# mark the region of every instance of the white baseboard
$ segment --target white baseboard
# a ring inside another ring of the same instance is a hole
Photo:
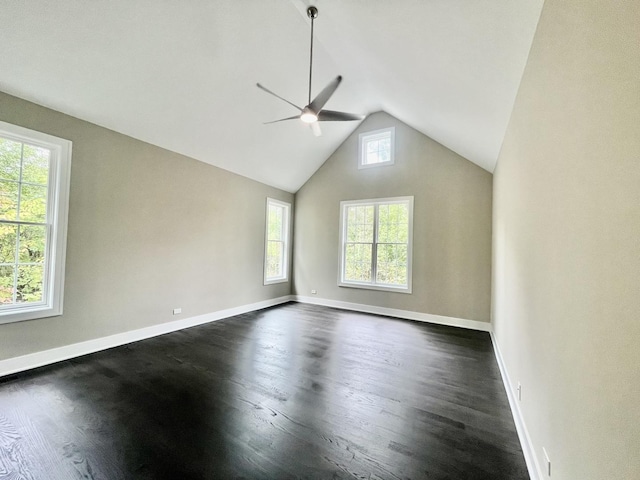
[[[487,322],[483,322],[472,320],[404,310],[347,302],[333,300],[329,299],[296,295],[292,295],[291,299],[296,302],[325,306],[366,313],[370,313],[405,319],[476,330],[491,332],[491,324]]]
[[[524,455],[529,474],[531,480],[543,480],[543,474],[535,454],[535,450],[532,443],[523,417],[509,377],[500,350],[493,332],[491,332],[491,338],[496,358],[503,381],[519,438]]]
[[[134,342],[195,326],[285,303],[291,300],[291,296],[285,296],[187,318],[151,326],[69,345],[0,361],[0,377],[50,364]]]

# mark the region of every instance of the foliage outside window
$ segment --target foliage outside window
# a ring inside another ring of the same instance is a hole
[[[365,168],[386,165],[390,165],[394,164],[395,135],[395,127],[388,128],[359,134],[359,168]]]
[[[413,197],[398,197],[384,199],[353,201],[341,201],[340,240],[341,244],[339,285],[344,286],[398,291],[406,293],[411,293],[412,224],[413,220]]]
[[[66,240],[66,225],[71,142],[9,124],[0,121],[0,323],[58,315],[62,313],[62,286],[64,275],[64,251]]]
[[[267,197],[266,231],[264,279],[265,284],[284,282],[288,280],[288,256],[290,209],[290,204],[273,199]]]

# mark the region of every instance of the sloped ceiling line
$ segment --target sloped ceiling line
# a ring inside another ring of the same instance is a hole
[[[154,0],[127,1],[35,0],[4,3],[0,41],[5,47],[0,54],[0,90],[291,192],[296,192],[357,126],[357,122],[326,122],[322,137],[314,137],[304,124],[289,122],[264,126],[262,122],[295,114],[287,105],[258,91],[256,81],[296,103],[305,103],[308,66],[308,20],[305,13],[309,0],[251,2],[226,1],[158,2]],[[317,0],[320,16],[315,26],[314,84],[318,89],[340,73],[345,79],[325,108],[365,113],[384,110],[487,170],[493,171],[541,9],[542,0],[515,2],[509,0],[389,1]]]

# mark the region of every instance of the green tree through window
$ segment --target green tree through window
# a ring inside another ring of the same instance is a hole
[[[43,301],[44,283],[46,263],[46,245],[49,229],[47,222],[47,207],[50,153],[47,149],[0,137],[0,304],[7,305],[39,302]]]
[[[345,286],[365,286],[410,291],[410,265],[412,217],[412,197],[402,197],[400,198],[346,202],[342,202],[342,225],[341,284]]]
[[[0,324],[49,317],[62,314],[69,190],[71,169],[72,142],[55,136],[0,121]]]
[[[288,254],[290,205],[288,203],[268,198],[267,203],[265,253],[265,271],[264,278],[265,284],[286,281],[288,276]]]

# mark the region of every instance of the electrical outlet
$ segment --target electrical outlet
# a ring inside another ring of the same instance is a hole
[[[521,401],[522,399],[522,387],[519,381],[517,387],[517,392],[518,400]]]
[[[544,461],[545,459],[546,465],[546,469],[547,477],[551,477],[551,462],[547,453],[546,449],[543,446]]]
[[[311,290],[311,294],[315,295],[316,293],[317,295],[317,290],[313,289]]]
[[[173,315],[178,315],[182,313],[182,312],[181,308],[174,308],[173,311]]]

